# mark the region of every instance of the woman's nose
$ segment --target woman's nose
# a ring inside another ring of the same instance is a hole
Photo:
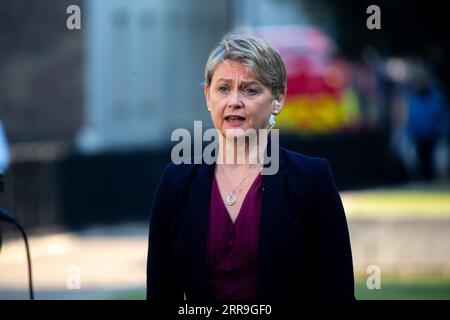
[[[242,108],[244,105],[241,94],[240,94],[239,90],[236,90],[232,92],[232,93],[229,97],[230,99],[228,105],[229,107],[236,108]]]

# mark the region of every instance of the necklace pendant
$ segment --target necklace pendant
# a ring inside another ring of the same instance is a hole
[[[227,204],[230,205],[230,206],[235,204],[236,202],[236,197],[234,192],[231,192],[227,198],[226,201]]]

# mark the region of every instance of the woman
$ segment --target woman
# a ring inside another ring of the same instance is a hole
[[[313,158],[279,147],[277,174],[263,175],[262,171],[266,165],[261,161],[251,162],[250,159],[260,159],[260,150],[272,150],[271,139],[257,139],[256,144],[245,143],[245,163],[229,161],[229,150],[237,150],[234,144],[243,131],[252,129],[264,132],[273,126],[273,117],[281,111],[286,92],[286,71],[280,55],[269,43],[259,38],[243,35],[227,35],[211,53],[206,65],[204,91],[209,112],[220,139],[217,160],[214,164],[169,164],[164,171],[155,195],[151,213],[147,271],[147,298],[153,300],[209,299],[242,300],[267,299],[354,299],[354,283],[351,250],[345,214],[328,161],[321,158]]]

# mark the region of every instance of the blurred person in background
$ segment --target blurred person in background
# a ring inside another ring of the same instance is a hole
[[[261,299],[280,300],[303,299],[354,299],[354,281],[351,248],[345,212],[327,159],[310,157],[276,146],[279,153],[279,169],[274,175],[262,175],[263,164],[225,164],[222,160],[211,164],[168,164],[163,173],[155,194],[151,211],[147,268],[147,299],[152,301],[165,300],[206,300],[248,300]],[[270,129],[274,123],[273,118],[281,111],[286,93],[286,71],[284,63],[278,52],[266,40],[246,35],[230,34],[212,51],[206,64],[204,92],[213,123],[219,135],[218,158],[225,154],[224,148],[228,142],[233,146],[235,135],[231,139],[227,130]],[[266,142],[258,141],[257,150],[271,150],[271,134]],[[255,145],[248,143],[245,150],[247,160]]]
[[[10,160],[9,151],[6,135],[2,124],[2,121],[0,119],[0,175],[3,175],[6,171],[9,165]]]
[[[449,112],[447,103],[444,94],[424,62],[420,61],[412,63],[412,75],[410,84],[407,89],[406,93],[407,115],[407,124],[406,126],[407,134],[414,147],[416,153],[418,173],[419,179],[427,181],[435,179],[442,180],[446,180],[448,176],[448,147],[449,125]]]

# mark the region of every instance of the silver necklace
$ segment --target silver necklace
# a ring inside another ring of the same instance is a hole
[[[237,199],[236,196],[235,192],[239,187],[251,174],[256,167],[257,169],[257,165],[252,169],[250,171],[238,185],[239,186],[235,187],[227,197],[226,200],[226,204],[231,206],[235,204]],[[223,174],[230,185],[232,188],[232,184],[225,173],[224,169],[221,167]]]

